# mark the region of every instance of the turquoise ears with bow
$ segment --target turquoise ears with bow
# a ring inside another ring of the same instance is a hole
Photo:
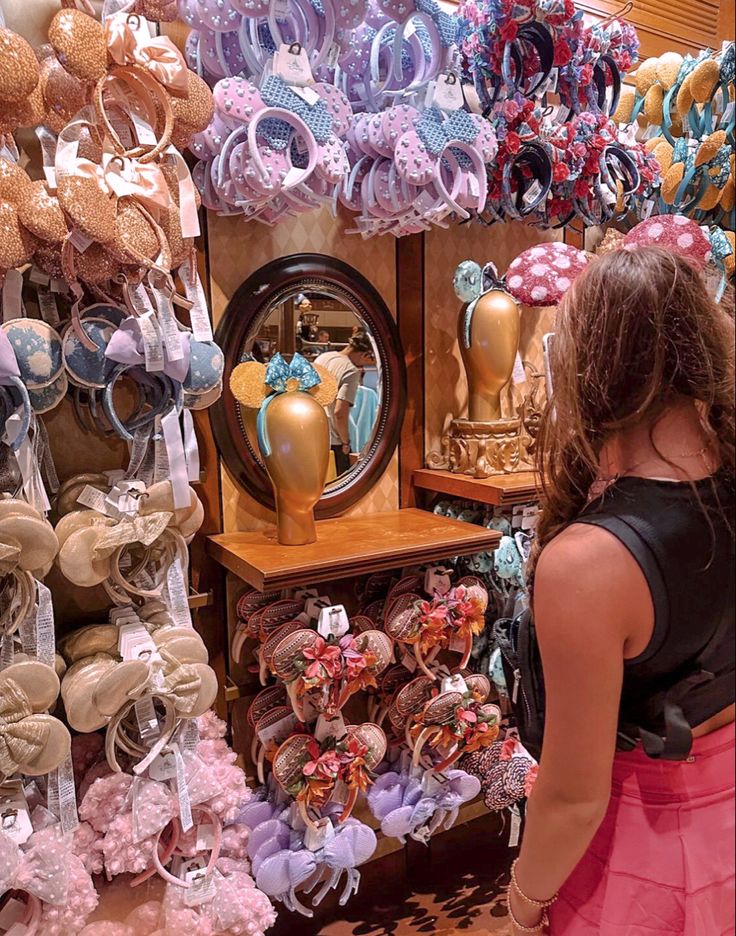
[[[266,457],[271,453],[265,428],[265,414],[269,404],[278,394],[292,392],[304,392],[313,397],[324,408],[334,402],[337,394],[336,379],[324,368],[312,364],[297,352],[288,363],[280,353],[276,353],[267,366],[252,360],[240,363],[232,371],[229,381],[230,390],[237,402],[248,408],[259,410],[257,424],[259,446]]]
[[[476,261],[466,260],[460,263],[454,272],[453,285],[456,296],[467,305],[464,315],[463,328],[463,339],[465,348],[469,349],[471,345],[471,337],[472,319],[478,299],[486,293],[495,290],[507,291],[504,285],[504,278],[499,276],[496,266],[490,262],[481,267]]]

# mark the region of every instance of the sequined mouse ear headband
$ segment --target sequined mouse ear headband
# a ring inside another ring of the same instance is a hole
[[[334,377],[324,368],[319,365],[313,365],[297,352],[288,363],[278,352],[267,365],[253,361],[243,362],[234,368],[230,377],[230,389],[238,402],[247,408],[259,409],[275,395],[286,392],[307,392],[323,406],[329,406],[337,397],[337,385]]]

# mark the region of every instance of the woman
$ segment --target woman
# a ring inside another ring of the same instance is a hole
[[[710,300],[700,274],[673,253],[650,247],[613,252],[593,261],[560,303],[553,354],[554,415],[546,419],[539,448],[546,495],[538,529],[539,553],[533,576],[533,612],[545,680],[546,704],[543,751],[538,778],[529,802],[523,847],[513,870],[509,901],[512,933],[549,932],[554,936],[719,936],[734,933],[734,327],[728,311]]]

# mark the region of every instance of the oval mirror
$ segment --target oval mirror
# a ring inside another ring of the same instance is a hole
[[[229,390],[229,374],[239,362],[252,359],[267,364],[278,351],[288,362],[295,352],[328,369],[338,379],[338,401],[329,408],[331,452],[324,493],[314,511],[318,518],[336,516],[364,496],[383,474],[397,446],[406,403],[406,371],[396,322],[377,290],[358,271],[337,259],[317,254],[298,254],[275,260],[255,272],[235,292],[214,335],[225,356],[224,393],[210,411],[215,441],[225,464],[237,483],[261,504],[274,510],[273,490],[258,449],[255,412],[241,408]],[[348,436],[349,447],[340,443]]]

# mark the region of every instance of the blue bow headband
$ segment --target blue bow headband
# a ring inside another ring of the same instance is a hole
[[[308,391],[321,383],[321,379],[316,369],[299,352],[295,353],[289,363],[277,352],[267,366],[264,381],[274,392],[265,399],[260,407],[257,419],[257,430],[259,446],[266,457],[272,453],[266,430],[265,418],[268,407],[274,398],[284,392]]]

